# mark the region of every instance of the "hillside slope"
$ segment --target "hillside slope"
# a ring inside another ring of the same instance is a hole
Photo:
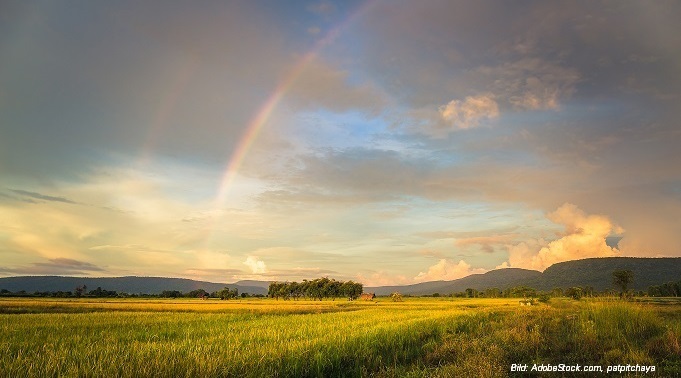
[[[477,274],[451,281],[436,281],[404,286],[367,287],[365,291],[374,292],[378,295],[387,295],[398,290],[402,294],[418,295],[438,293],[445,294],[464,291],[469,287],[481,291],[489,288],[496,288],[503,289],[516,286],[526,286],[541,290],[549,290],[559,287],[564,289],[575,286],[591,286],[600,291],[608,289],[617,289],[613,283],[612,273],[616,270],[630,270],[634,272],[634,279],[631,288],[637,290],[645,290],[652,285],[658,285],[668,282],[675,282],[681,280],[681,258],[648,258],[615,257],[611,258],[593,258],[563,262],[552,265],[543,272],[531,270],[512,268],[495,270],[482,274]]]
[[[266,294],[268,290],[261,287],[208,282],[177,278],[151,277],[106,277],[100,278],[78,277],[46,276],[23,276],[19,277],[12,277],[0,278],[0,288],[15,292],[23,290],[29,293],[37,291],[74,291],[77,286],[86,285],[89,291],[100,287],[105,290],[111,290],[119,292],[153,294],[158,294],[165,290],[176,290],[184,292],[201,289],[211,292],[228,287],[232,289],[236,288],[240,293],[261,294]]]
[[[681,280],[681,258],[648,258],[615,257],[611,258],[593,258],[563,262],[552,265],[543,272],[541,276],[527,282],[526,285],[542,290],[549,290],[555,287],[591,286],[598,290],[615,289],[612,273],[616,270],[631,270],[635,274],[631,288],[638,290],[646,290],[649,286],[662,284],[671,281],[675,282]]]
[[[393,292],[398,291],[403,294],[418,295],[438,293],[443,294],[448,294],[454,292],[460,292],[470,288],[482,290],[495,287],[503,290],[510,287],[521,285],[534,278],[541,276],[541,272],[531,270],[514,268],[494,270],[483,274],[475,274],[460,279],[449,281],[435,281],[403,286],[395,286],[369,287],[365,288],[365,292],[374,292],[378,295],[387,295]]]

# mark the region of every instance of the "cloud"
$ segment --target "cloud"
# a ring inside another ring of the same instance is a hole
[[[388,286],[397,285],[405,285],[412,284],[414,281],[403,275],[397,274],[391,274],[383,270],[375,271],[362,273],[358,273],[355,278],[353,278],[356,282],[360,282],[366,287]]]
[[[608,217],[600,215],[589,215],[573,204],[565,203],[553,212],[548,214],[547,218],[553,222],[564,226],[564,231],[558,239],[548,242],[541,240],[532,240],[509,246],[509,266],[543,270],[556,263],[565,261],[595,257],[609,257],[618,256],[620,252],[617,248],[610,247],[606,242],[606,238],[613,233],[620,234],[624,232],[622,228],[613,223]]]
[[[96,273],[107,272],[107,270],[91,263],[68,258],[54,258],[41,262],[37,262],[33,263],[28,266],[0,267],[0,272],[12,274],[49,275],[90,275],[94,272]]]
[[[349,78],[350,72],[338,68],[320,58],[316,58],[307,62],[302,71],[292,84],[285,99],[287,103],[308,109],[322,108],[336,112],[357,111],[362,111],[370,113],[378,113],[386,103],[385,96],[379,88],[370,81],[366,80],[358,83],[351,82]],[[290,69],[294,71],[299,68],[295,66]],[[296,65],[301,64],[296,61]],[[302,62],[306,60],[301,58]]]
[[[459,247],[467,247],[473,245],[479,245],[483,251],[489,253],[493,253],[496,246],[500,246],[507,245],[519,236],[518,234],[500,234],[502,235],[479,236],[464,238],[456,238],[455,245]]]
[[[244,262],[242,263],[247,266],[248,266],[251,270],[253,274],[263,274],[267,272],[267,268],[265,262],[261,260],[256,256],[248,256]]]
[[[245,272],[239,269],[199,268],[192,268],[185,270],[182,274],[182,276],[188,278],[198,280],[203,280],[211,282],[232,282],[238,279],[239,276],[245,274]]]
[[[48,263],[36,263],[36,265],[41,266],[50,267],[73,268],[89,271],[103,271],[103,269],[93,264],[86,262],[79,261],[74,259],[64,258],[57,258],[53,259],[50,259]]]
[[[31,7],[25,4],[13,8],[3,20],[4,32],[0,32],[0,46],[21,46],[21,49],[2,49],[3,70],[0,74],[4,89],[13,95],[0,102],[0,122],[3,136],[0,141],[0,173],[44,182],[45,179],[76,180],[110,161],[112,155],[135,156],[140,154],[165,155],[223,162],[239,141],[245,127],[266,101],[288,67],[296,65],[301,53],[284,49],[287,31],[278,24],[284,21],[254,4],[224,4],[200,8],[181,5],[162,9],[142,4],[117,4],[104,12],[101,5],[91,3],[79,8],[74,16],[38,5],[38,11],[50,13],[50,24],[30,21]],[[33,31],[29,36],[12,35],[6,30],[23,30],[28,27]],[[137,37],[117,32],[121,24],[121,17],[125,18],[126,29]],[[152,53],[144,47],[151,42],[155,47]],[[91,38],[100,42],[94,44],[86,41]]]
[[[456,129],[467,129],[479,126],[480,122],[485,119],[494,119],[499,117],[499,110],[498,105],[491,94],[483,94],[485,95],[471,96],[466,97],[464,101],[457,100],[453,100],[446,104],[439,107],[438,111],[442,119],[446,124],[451,126]]]
[[[413,280],[417,282],[421,282],[443,280],[454,280],[478,273],[484,273],[486,270],[479,268],[471,269],[471,265],[462,260],[457,263],[447,259],[440,259],[436,264],[429,267],[427,272],[420,272]]]
[[[216,275],[227,276],[236,275],[244,273],[243,270],[237,269],[229,269],[207,268],[191,268],[186,271],[187,274],[194,275],[206,274],[211,275]]]
[[[22,190],[14,189],[9,190],[14,193],[23,197],[27,197],[31,199],[43,200],[46,201],[59,202],[71,204],[79,204],[79,203],[63,197],[52,196],[34,192]]]
[[[505,63],[492,67],[485,66],[478,68],[477,72],[489,81],[493,92],[516,108],[523,110],[543,110],[548,109],[555,110],[559,108],[561,102],[569,98],[575,91],[575,87],[580,79],[580,74],[573,68],[567,68],[540,58],[526,58],[519,60]]]

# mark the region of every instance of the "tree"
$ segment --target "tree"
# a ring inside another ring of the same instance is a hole
[[[527,298],[528,297],[533,298],[537,296],[536,290],[533,288],[525,286],[519,286],[511,288],[510,296]]]
[[[629,286],[633,281],[634,273],[630,270],[617,270],[612,273],[613,275],[613,283],[621,289],[620,296],[622,298],[627,291]]]
[[[268,296],[275,298],[281,297],[285,300],[292,298],[297,299],[303,296],[313,300],[321,300],[324,298],[335,298],[339,296],[347,296],[350,301],[360,296],[363,291],[363,284],[350,281],[344,282],[324,277],[309,281],[304,279],[301,283],[295,282],[271,282],[268,289]]]
[[[401,302],[402,300],[402,296],[399,292],[395,292],[390,295],[390,296],[392,300],[393,301],[397,302]]]
[[[238,289],[234,288],[236,289],[231,290],[227,287],[224,288],[216,293],[218,297],[222,300],[227,300],[238,297]]]
[[[571,287],[566,290],[565,291],[565,295],[573,299],[578,300],[583,296],[583,291],[581,287]]]

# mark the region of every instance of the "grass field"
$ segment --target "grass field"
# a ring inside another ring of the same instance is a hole
[[[681,376],[681,303],[669,300],[640,302],[552,299],[549,303],[536,306],[520,306],[517,299],[406,298],[402,303],[383,298],[373,302],[323,301],[289,301],[266,299],[224,301],[178,300],[30,299],[0,298],[0,376],[104,376],[139,377],[270,376],[289,377],[312,376],[412,376],[466,376],[495,377],[512,376],[511,364],[560,364],[601,365],[604,371],[610,365],[652,365],[657,370],[644,376]],[[558,376],[591,376],[595,373],[554,373]],[[552,375],[532,373],[528,376]]]

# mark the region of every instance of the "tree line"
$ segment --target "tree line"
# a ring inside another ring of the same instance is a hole
[[[363,284],[351,281],[339,281],[325,277],[309,281],[304,279],[302,282],[274,282],[270,283],[268,291],[268,297],[287,300],[292,299],[296,300],[302,297],[314,300],[321,300],[324,298],[335,298],[344,297],[353,300],[357,299],[363,292]]]
[[[541,300],[547,300],[552,297],[568,297],[579,300],[583,297],[608,296],[615,296],[619,294],[620,297],[645,296],[681,296],[681,280],[677,283],[669,283],[659,286],[651,286],[647,292],[640,290],[636,292],[628,288],[633,284],[634,278],[634,273],[630,270],[616,270],[612,272],[613,284],[620,290],[608,289],[599,292],[591,286],[579,286],[564,288],[557,287],[549,291],[539,291],[533,288],[525,286],[518,286],[501,290],[497,288],[490,288],[480,291],[472,288],[468,288],[464,291],[450,294],[451,297],[486,298],[538,298]],[[441,296],[438,292],[428,296],[438,297]]]
[[[648,295],[655,297],[677,297],[681,296],[681,280],[676,282],[670,282],[660,285],[656,285],[648,287]]]

